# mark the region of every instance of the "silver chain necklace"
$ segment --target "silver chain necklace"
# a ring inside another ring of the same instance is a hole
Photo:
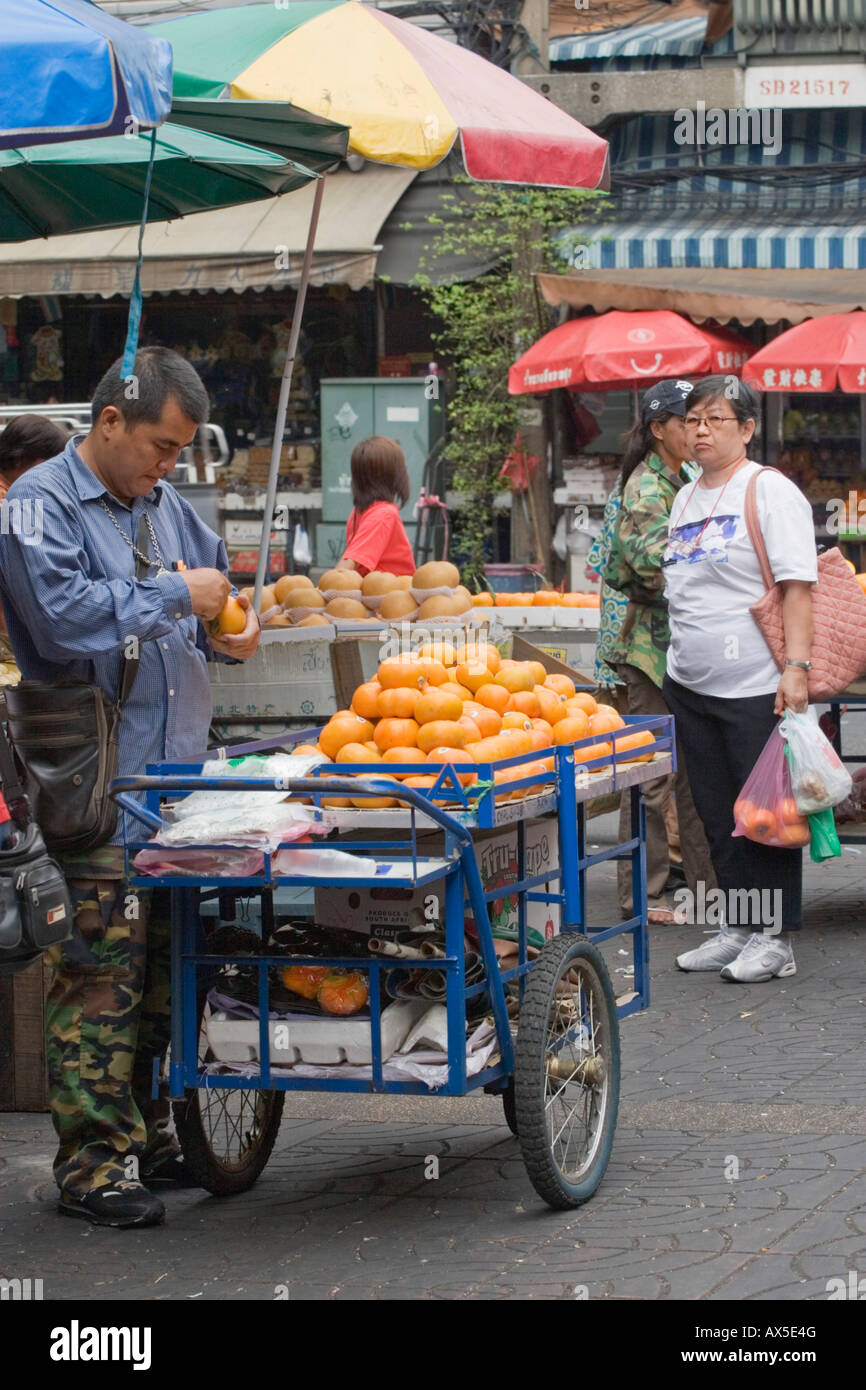
[[[115,528],[133,552],[135,559],[149,569],[157,566],[156,578],[168,572],[166,567],[149,514],[145,512],[144,517],[156,558],[155,560],[141,552],[130,539],[118,522],[112,510],[102,496],[99,501]]]

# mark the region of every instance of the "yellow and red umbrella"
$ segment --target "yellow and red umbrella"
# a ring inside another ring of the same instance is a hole
[[[174,96],[285,100],[351,127],[350,149],[372,161],[423,170],[439,164],[459,139],[466,171],[474,179],[546,186],[596,188],[608,186],[607,143],[516,78],[482,58],[392,14],[352,0],[302,0],[285,8],[256,4],[180,17],[151,27],[150,32],[168,39],[174,52]]]

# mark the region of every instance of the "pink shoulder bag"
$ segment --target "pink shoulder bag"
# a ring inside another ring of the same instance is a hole
[[[818,579],[812,590],[814,635],[811,656],[812,668],[808,675],[808,693],[811,702],[826,700],[843,691],[866,670],[866,597],[837,546],[818,556]],[[784,669],[786,655],[782,608],[783,587],[774,580],[758,518],[756,492],[759,473],[755,473],[747,484],[744,515],[747,529],[758,558],[767,592],[750,610],[780,671]],[[762,472],[780,470],[764,468]]]

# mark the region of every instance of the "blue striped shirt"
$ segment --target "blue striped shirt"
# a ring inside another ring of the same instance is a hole
[[[110,698],[116,698],[129,639],[137,637],[140,663],[134,687],[124,707],[119,732],[119,775],[140,775],[148,763],[184,757],[206,749],[212,709],[206,661],[214,656],[199,620],[193,614],[190,593],[181,574],[171,572],[137,581],[135,557],[124,536],[134,544],[141,514],[149,515],[165,566],[182,559],[188,568],[211,567],[228,573],[227,555],[221,539],[205,525],[188,502],[164,481],[128,507],[112,496],[83,461],[75,446],[83,436],[76,436],[62,454],[29,470],[10,489],[0,549],[0,595],[11,641],[23,678],[45,681],[76,679],[99,685]],[[123,816],[129,838],[142,841],[150,834],[138,821]],[[106,501],[124,535],[119,534],[99,499]],[[124,826],[120,826],[111,843],[123,843]]]

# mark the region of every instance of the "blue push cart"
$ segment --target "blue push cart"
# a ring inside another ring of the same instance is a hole
[[[275,927],[274,891],[285,888],[428,890],[442,910],[444,954],[410,960],[416,981],[434,970],[445,998],[440,1007],[442,1062],[434,1093],[454,1097],[480,1088],[502,1095],[506,1121],[517,1137],[531,1182],[552,1208],[575,1208],[593,1195],[604,1174],[615,1134],[620,1072],[619,1019],[649,1006],[644,810],[639,785],[675,769],[672,718],[629,718],[623,731],[478,767],[478,786],[465,788],[446,764],[429,791],[401,785],[398,808],[376,808],[395,788],[376,765],[352,765],[352,777],[336,775],[333,764],[279,784],[287,799],[302,799],[332,836],[286,846],[310,857],[309,873],[295,861],[290,874],[279,872],[277,851],[265,854],[263,870],[254,875],[170,873],[160,877],[139,873],[131,862],[144,843],[126,846],[128,881],[137,887],[170,889],[172,929],[171,1045],[168,1077],[178,1133],[187,1162],[204,1188],[219,1196],[246,1190],[263,1170],[275,1141],[286,1090],[313,1090],[429,1094],[432,1084],[395,1068],[405,1058],[382,1027],[406,962],[387,955],[316,955],[274,950],[222,953],[208,945],[203,904],[215,899],[221,920],[235,920],[238,901],[260,899],[263,946]],[[294,965],[360,972],[368,984],[364,1064],[316,1068],[274,1061],[275,1038],[292,1036],[271,1004],[272,971]],[[122,807],[153,833],[163,828],[162,803],[196,791],[261,792],[262,777],[203,776],[204,761],[283,751],[317,736],[316,730],[210,752],[188,762],[156,764],[143,776],[117,779],[110,790]],[[248,1065],[226,1066],[215,1053],[212,990],[217,970],[252,971],[255,1003],[247,1000]],[[588,925],[586,881],[595,864],[622,857],[631,860],[634,915],[609,927]],[[616,790],[631,792],[631,837],[594,854],[587,851],[587,802]],[[516,876],[510,884],[485,889],[474,848],[477,832],[512,829],[517,833]],[[505,892],[517,898],[516,962],[500,969],[489,905]],[[633,987],[617,999],[599,946],[617,937],[632,939]],[[526,857],[529,823],[545,818],[558,847],[558,865],[538,869]],[[537,950],[528,945],[527,908],[534,901],[558,909],[561,930]],[[316,865],[317,851],[334,839],[358,860],[358,870],[336,879]],[[479,1070],[467,1050],[467,1034],[485,1026],[489,1043]],[[481,967],[467,980],[465,929],[470,913]],[[617,742],[643,730],[652,736],[640,762]],[[594,751],[601,741],[613,743],[613,762]],[[554,758],[541,776],[538,759]],[[494,779],[507,768],[507,786]],[[331,803],[353,800],[349,810]]]

